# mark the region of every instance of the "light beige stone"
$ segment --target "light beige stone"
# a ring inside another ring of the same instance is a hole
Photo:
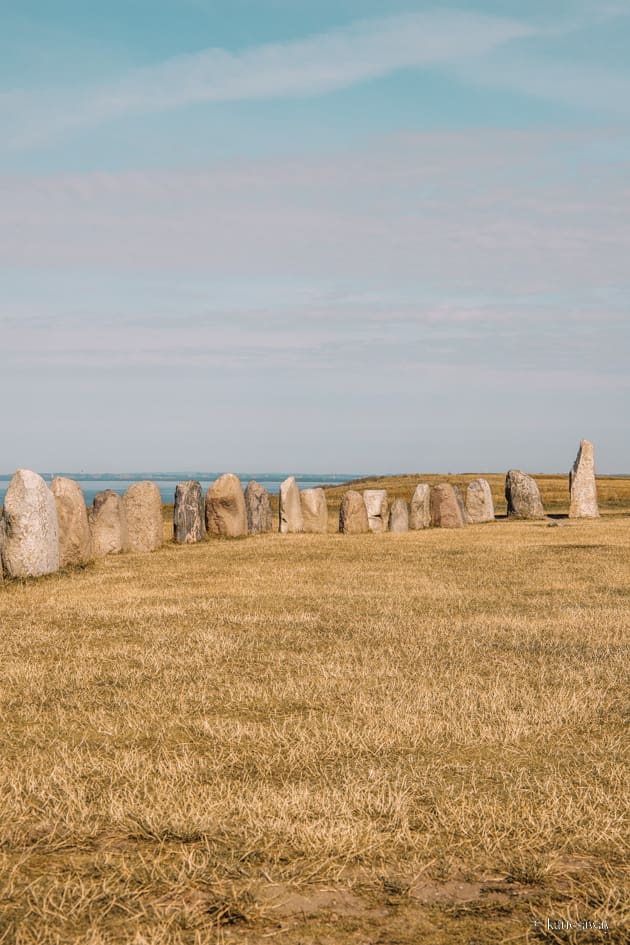
[[[409,509],[407,504],[403,498],[398,497],[393,500],[389,515],[388,530],[391,532],[407,532],[409,529]]]
[[[360,534],[369,532],[369,525],[367,511],[363,497],[358,491],[350,490],[344,493],[340,506],[339,523],[339,532],[347,534]]]
[[[478,478],[470,482],[467,487],[465,504],[468,521],[475,524],[494,521],[495,515],[492,495],[489,483],[484,478]]]
[[[30,470],[18,469],[12,479],[6,493],[4,503],[4,516],[5,530],[3,554],[4,571],[8,577],[32,577],[53,573],[59,569],[59,551],[57,513],[54,497],[42,477]]]
[[[299,490],[294,476],[290,476],[280,485],[279,496],[279,531],[282,533],[298,533],[304,530],[303,516]]]
[[[270,496],[268,490],[256,481],[252,480],[248,484],[245,490],[245,500],[247,516],[248,530],[249,534],[259,534],[271,531],[273,527],[273,516]]]
[[[387,530],[388,520],[388,495],[386,490],[378,489],[373,490],[364,490],[363,495],[368,515],[369,529],[374,532],[381,532]]]
[[[127,523],[129,550],[136,553],[148,553],[156,550],[162,546],[164,539],[164,531],[161,494],[156,484],[149,481],[140,481],[132,484],[127,490],[124,496],[124,505]]]
[[[328,512],[326,496],[325,492],[323,488],[310,488],[300,492],[300,497],[303,521],[303,531],[307,533],[326,533],[328,528]]]
[[[206,527],[209,534],[225,537],[235,538],[247,535],[248,530],[245,500],[241,483],[238,477],[232,473],[226,473],[217,479],[208,490],[206,498]]]
[[[88,514],[92,543],[92,554],[96,559],[111,554],[123,553],[129,550],[127,522],[124,503],[122,497],[117,493],[109,489],[95,495],[92,506]]]
[[[465,520],[461,505],[454,487],[448,483],[442,483],[433,487],[431,491],[431,522],[434,527],[451,528],[465,527]]]
[[[506,476],[505,495],[507,502],[507,511],[508,517],[515,518],[536,520],[546,518],[538,487],[534,479],[519,470],[509,470]]]
[[[50,488],[55,500],[57,513],[60,567],[86,565],[92,558],[92,543],[84,494],[80,486],[76,481],[63,477],[54,477]]]
[[[418,530],[429,527],[431,522],[430,507],[430,486],[425,483],[421,483],[416,486],[411,502],[409,521],[409,528],[413,530]]]
[[[200,482],[192,479],[177,484],[175,492],[173,516],[173,531],[175,544],[192,544],[203,540],[205,531],[205,516],[203,491]]]
[[[569,518],[599,518],[599,513],[595,473],[593,444],[587,440],[581,440],[579,450],[574,464],[569,474],[570,503]]]

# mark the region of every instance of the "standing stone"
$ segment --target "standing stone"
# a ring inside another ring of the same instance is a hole
[[[85,565],[92,559],[92,545],[86,505],[83,492],[79,484],[73,480],[63,477],[54,477],[50,488],[55,500],[58,524],[60,567]]]
[[[570,503],[569,518],[598,518],[599,514],[594,463],[594,453],[593,444],[587,440],[581,440],[579,450],[574,464],[569,474]]]
[[[301,507],[303,520],[303,531],[307,533],[326,533],[328,526],[328,512],[326,496],[324,489],[320,487],[307,489],[300,492]]]
[[[466,493],[466,509],[468,521],[472,523],[480,523],[494,521],[494,508],[491,490],[489,483],[484,479],[480,478],[471,481],[468,485]]]
[[[466,525],[469,521],[461,488],[459,485],[454,485],[453,488],[460,510],[464,522]]]
[[[409,511],[408,506],[405,500],[401,498],[397,498],[393,501],[389,516],[388,528],[390,532],[407,532],[409,529]]]
[[[95,495],[91,509],[88,516],[92,541],[92,555],[97,558],[112,554],[118,554],[129,550],[128,532],[125,508],[122,497],[117,493],[109,489]]]
[[[204,500],[202,487],[198,481],[190,480],[176,484],[173,515],[173,524],[174,542],[182,544],[190,544],[199,542],[203,539],[205,530],[204,511]]]
[[[4,520],[6,533],[4,539],[3,557],[4,571],[8,577],[20,577],[39,576],[59,570],[59,551],[57,513],[54,497],[41,476],[29,470],[21,469],[15,473],[7,490],[4,502]]]
[[[280,485],[279,496],[279,531],[282,533],[289,533],[302,532],[304,528],[302,509],[299,490],[294,476],[290,476]]]
[[[519,470],[509,470],[506,477],[505,494],[507,502],[507,513],[509,517],[534,520],[546,518],[538,487],[534,479]]]
[[[428,484],[421,483],[417,485],[412,498],[409,519],[409,529],[418,530],[429,527],[431,519],[430,510],[430,488]]]
[[[350,490],[343,495],[340,507],[339,520],[339,532],[347,534],[356,534],[367,533],[369,529],[368,515],[363,496],[358,491]]]
[[[124,505],[127,522],[129,547],[131,551],[138,553],[147,553],[156,550],[162,546],[164,538],[164,532],[162,506],[160,491],[156,484],[149,481],[142,481],[133,484],[128,488],[124,496]]]
[[[217,479],[208,489],[205,508],[206,526],[208,533],[219,536],[233,538],[247,535],[247,514],[242,486],[238,477],[231,473],[226,473]]]
[[[4,567],[3,563],[5,542],[6,540],[6,527],[3,513],[0,515],[0,584],[3,583],[4,577]]]
[[[253,534],[267,533],[273,529],[273,516],[270,497],[268,490],[253,479],[248,484],[245,491],[245,499],[248,533]]]
[[[386,490],[375,489],[373,490],[364,490],[363,495],[368,515],[369,529],[374,532],[381,532],[387,530],[388,516],[388,495]]]
[[[432,525],[436,527],[451,528],[464,527],[466,523],[455,489],[451,484],[441,483],[432,488],[430,501]]]

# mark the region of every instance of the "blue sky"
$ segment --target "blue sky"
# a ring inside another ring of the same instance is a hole
[[[581,437],[593,439],[600,471],[630,472],[628,356],[630,352],[630,1],[461,3],[271,0],[114,0],[107,4],[23,2],[2,10],[0,61],[0,326],[3,354],[0,390],[5,405],[0,469],[283,469],[299,471],[495,471],[519,466],[530,471],[569,469]]]

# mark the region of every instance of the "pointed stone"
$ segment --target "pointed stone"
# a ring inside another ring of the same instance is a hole
[[[421,483],[416,486],[411,502],[409,521],[409,528],[413,530],[418,530],[429,527],[431,519],[430,512],[430,486],[425,483]]]
[[[4,501],[4,526],[5,530],[3,554],[4,571],[8,577],[32,577],[53,573],[59,569],[59,553],[57,511],[54,497],[42,477],[29,470],[21,469],[16,471],[8,487]]]
[[[300,492],[300,497],[303,521],[303,531],[307,533],[326,533],[328,528],[328,513],[326,495],[323,488],[319,487],[304,490]]]
[[[374,532],[381,532],[387,530],[388,520],[388,495],[386,490],[378,489],[372,490],[364,490],[363,495],[368,515],[369,529]]]
[[[273,516],[270,496],[268,490],[253,479],[248,484],[245,491],[245,500],[248,529],[249,534],[257,534],[269,532],[273,527]]]
[[[182,544],[192,544],[203,540],[205,532],[205,519],[203,491],[200,482],[193,480],[189,480],[177,484],[175,492],[173,516],[173,534],[175,543]]]
[[[129,549],[136,553],[148,553],[156,550],[162,546],[164,538],[164,532],[161,494],[156,484],[149,481],[140,481],[132,484],[127,490],[124,496],[124,504],[128,531]]]
[[[391,532],[407,532],[409,529],[409,509],[406,501],[399,497],[394,499],[389,513],[388,530]]]
[[[340,506],[339,521],[339,532],[347,534],[360,534],[369,532],[368,515],[363,496],[358,491],[350,490],[344,493]]]
[[[95,495],[92,506],[88,514],[92,543],[92,554],[96,559],[111,554],[123,553],[129,550],[127,522],[123,498],[117,493],[109,489]]]
[[[546,518],[538,487],[534,479],[519,470],[509,470],[506,477],[505,494],[507,502],[507,517],[534,520]]]
[[[495,515],[492,495],[489,483],[484,478],[479,478],[471,481],[467,486],[466,497],[466,509],[468,521],[474,524],[494,521]]]
[[[581,440],[579,450],[575,462],[569,474],[570,503],[569,518],[599,518],[599,513],[594,463],[594,451],[593,444],[587,440]]]
[[[63,477],[54,477],[50,488],[55,500],[57,513],[59,545],[60,567],[84,565],[92,559],[92,543],[84,494],[79,484],[73,480]]]
[[[205,512],[206,516],[206,527],[209,534],[233,538],[247,535],[247,514],[242,486],[238,477],[231,473],[226,473],[217,479],[207,491]]]
[[[433,487],[431,491],[431,522],[434,527],[451,528],[457,528],[464,527],[466,523],[463,512],[454,487],[448,483],[442,483]]]
[[[303,532],[304,528],[303,517],[299,490],[294,476],[290,476],[280,485],[279,496],[279,531],[282,533],[296,533]]]

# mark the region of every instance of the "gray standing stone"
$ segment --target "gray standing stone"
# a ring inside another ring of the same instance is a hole
[[[466,497],[466,509],[468,521],[475,524],[493,521],[495,516],[492,495],[489,483],[484,478],[479,478],[471,481],[467,486]]]
[[[418,530],[429,527],[431,521],[430,508],[430,488],[428,484],[421,483],[416,486],[411,502],[409,521],[409,528],[413,530]]]
[[[268,490],[253,479],[248,484],[245,491],[245,500],[248,529],[249,534],[259,534],[271,531],[273,527],[273,516],[270,496]]]
[[[181,544],[192,544],[203,540],[205,529],[204,498],[201,484],[193,479],[177,484],[174,499],[173,524],[174,542]]]
[[[95,495],[88,517],[92,541],[92,553],[94,557],[99,558],[111,554],[116,554],[128,551],[129,547],[127,523],[125,509],[122,497],[117,493],[109,489]]]
[[[364,490],[363,495],[368,515],[369,529],[374,532],[381,532],[387,530],[388,518],[388,495],[386,490],[378,489],[372,490]]]
[[[599,518],[599,513],[594,463],[594,453],[593,444],[587,440],[581,440],[579,450],[574,464],[569,474],[570,503],[569,518]]]
[[[394,499],[390,510],[388,528],[390,532],[407,532],[409,529],[409,509],[405,500],[399,497]]]
[[[209,534],[233,538],[248,535],[247,514],[242,486],[238,477],[231,473],[226,473],[217,479],[207,491],[205,511],[206,517],[206,527]]]
[[[57,513],[59,545],[60,567],[84,565],[92,559],[92,545],[87,511],[84,494],[78,483],[73,480],[63,477],[54,477],[50,488],[55,500]]]
[[[451,484],[442,483],[433,487],[431,494],[431,522],[434,527],[451,528],[457,528],[464,527],[466,523],[462,508],[455,489]]]
[[[363,496],[358,491],[350,490],[344,493],[340,506],[339,521],[339,532],[347,534],[360,534],[369,532],[368,515]]]
[[[5,573],[9,577],[32,577],[53,573],[59,569],[59,549],[57,515],[55,499],[42,477],[30,470],[20,469],[15,473],[7,490],[4,502],[4,519],[6,532],[4,540],[3,559]]]
[[[519,470],[509,470],[506,476],[505,495],[507,502],[507,513],[509,517],[515,518],[536,520],[546,518],[538,487],[534,479]]]
[[[294,476],[290,476],[280,485],[279,498],[279,531],[282,533],[296,533],[303,532],[304,528],[302,509],[299,490]]]
[[[164,533],[162,503],[160,491],[156,484],[149,481],[140,481],[132,484],[127,490],[124,496],[124,504],[128,530],[129,550],[138,553],[148,553],[156,550],[162,546],[164,539]]]
[[[328,512],[326,496],[324,489],[320,487],[303,490],[300,492],[300,496],[303,521],[303,531],[307,533],[326,533],[328,528]]]
[[[464,523],[467,524],[469,520],[466,510],[464,499],[460,485],[454,485],[453,488],[460,510]]]

